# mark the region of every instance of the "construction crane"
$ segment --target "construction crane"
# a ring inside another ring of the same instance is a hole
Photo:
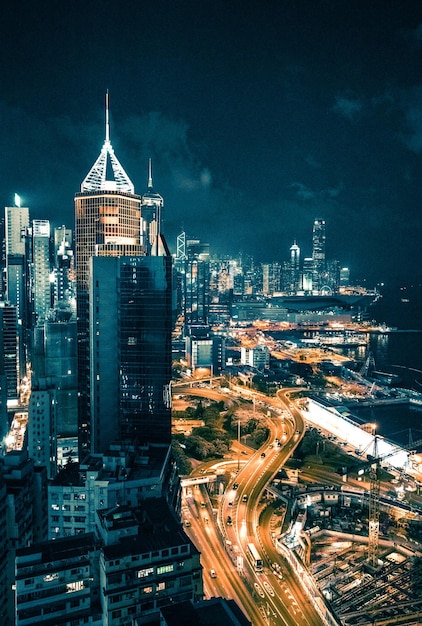
[[[365,377],[367,376],[369,372],[375,370],[375,360],[372,352],[370,350],[364,363],[360,369],[359,372],[360,376]]]
[[[379,506],[380,488],[380,475],[381,463],[390,457],[395,455],[403,450],[408,451],[410,455],[412,450],[422,444],[422,439],[413,442],[406,446],[399,446],[386,454],[381,456],[378,455],[378,437],[375,433],[373,443],[373,455],[368,455],[368,460],[364,463],[349,469],[362,474],[369,467],[369,492],[368,533],[368,564],[375,569],[378,565],[379,539],[379,522],[380,510]],[[346,476],[348,468],[343,468],[343,474]],[[363,452],[370,448],[370,443],[367,447]]]
[[[378,456],[377,441],[377,435],[374,438],[374,446],[373,450],[374,454],[375,462],[371,463],[369,473],[370,486],[369,493],[369,504],[368,521],[369,525],[368,530],[368,561],[370,565],[375,568],[378,563],[379,531],[379,519],[380,513],[379,506],[380,484],[380,466],[381,460]]]

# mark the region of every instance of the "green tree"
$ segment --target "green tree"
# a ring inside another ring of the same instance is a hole
[[[269,434],[269,429],[266,427],[258,427],[254,432],[254,437],[255,441],[259,448],[268,438]]]
[[[256,418],[253,418],[249,419],[244,430],[246,434],[251,434],[255,431],[258,426],[259,423],[257,419]]]
[[[202,400],[200,400],[195,410],[194,415],[196,419],[201,419],[204,415],[205,410],[202,404]]]

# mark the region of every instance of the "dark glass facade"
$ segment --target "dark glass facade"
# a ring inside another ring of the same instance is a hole
[[[106,450],[108,445],[116,440],[129,440],[133,443],[169,443],[171,439],[171,394],[170,389],[171,367],[172,293],[171,283],[172,273],[172,259],[170,255],[155,257],[151,256],[110,258],[93,257],[91,261],[90,312],[91,414],[93,419],[92,450],[97,452]]]
[[[91,424],[92,420],[90,402],[89,320],[89,264],[91,256],[107,256],[140,255],[144,253],[140,241],[140,196],[122,191],[102,189],[96,192],[82,192],[75,195],[75,246],[77,289],[78,347],[78,409],[79,431],[79,457],[83,458],[91,449]]]

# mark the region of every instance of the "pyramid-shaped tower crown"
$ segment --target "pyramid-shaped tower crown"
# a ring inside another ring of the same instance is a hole
[[[81,192],[113,191],[117,191],[134,194],[134,186],[117,158],[115,154],[109,138],[109,96],[107,91],[106,95],[105,136],[105,140],[99,156],[83,181],[81,185]],[[113,173],[114,180],[107,180],[107,171],[110,171],[109,164]]]

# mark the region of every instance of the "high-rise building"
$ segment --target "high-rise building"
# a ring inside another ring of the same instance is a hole
[[[138,256],[114,258],[91,257],[90,309],[90,341],[91,399],[90,403],[92,426],[91,450],[95,452],[103,452],[115,440],[128,440],[132,442],[169,444],[171,440],[171,364],[172,294],[171,285],[172,259],[167,249],[161,256]]]
[[[320,218],[316,218],[313,225],[312,248],[313,270],[313,290],[319,292],[322,286],[323,276],[325,269],[325,257],[326,253],[325,248],[325,242],[326,238],[325,229],[325,220]]]
[[[272,296],[276,293],[280,291],[281,283],[281,267],[279,263],[268,263],[262,265],[262,291],[263,295],[268,296]]]
[[[98,531],[57,538],[53,541],[41,542],[17,550],[15,595],[16,612],[12,623],[18,626],[31,626],[36,623],[42,626],[102,626],[161,623],[160,612],[167,605],[177,615],[179,602],[191,601],[195,603],[203,597],[202,567],[198,550],[182,529],[165,500],[161,498],[147,499],[137,508],[122,504],[99,511],[91,528]],[[194,622],[184,620],[184,611],[180,623],[186,624]]]
[[[26,331],[30,326],[29,316],[28,295],[27,250],[27,230],[29,226],[29,208],[20,206],[20,200],[16,193],[15,198],[15,206],[5,207],[5,253],[6,275],[6,301],[15,308],[17,319],[16,333],[18,346],[18,365],[19,377],[24,377],[26,373],[25,368],[25,354],[24,345]]]
[[[152,177],[152,162],[149,158],[148,180],[147,191],[142,195],[141,204],[141,242],[147,255],[153,254],[157,256],[160,239],[160,234],[161,214],[164,202],[162,196],[154,191]]]
[[[40,541],[47,538],[41,534],[46,528],[45,522],[47,518],[46,484],[47,480],[44,468],[40,468],[40,472],[35,471],[33,460],[29,458],[26,450],[13,450],[0,458],[0,471],[1,483],[6,486],[7,544],[9,549],[7,554],[8,568],[8,582],[6,587],[1,587],[0,595],[7,595],[7,601],[8,619],[4,620],[3,624],[15,624],[14,616],[13,585],[15,577],[14,565],[15,549],[21,547],[30,545],[34,541]]]
[[[75,245],[76,267],[78,332],[78,378],[79,400],[79,445],[81,454],[89,451],[91,443],[90,378],[89,355],[89,266],[90,258],[94,256],[140,256],[143,251],[140,240],[140,215],[141,196],[134,194],[134,186],[115,155],[109,137],[108,94],[106,104],[105,140],[100,154],[81,185],[81,191],[75,195]],[[111,170],[113,177],[112,181],[106,177]]]
[[[46,318],[51,307],[51,290],[50,275],[51,271],[50,258],[50,222],[47,220],[33,220],[32,225],[32,283],[33,287],[32,291],[33,303],[33,324],[42,324]]]
[[[79,413],[80,455],[89,451],[104,452],[113,440],[129,439],[133,442],[170,443],[171,421],[171,395],[170,390],[171,368],[172,292],[172,259],[159,227],[163,198],[153,191],[151,161],[149,165],[148,190],[142,197],[134,193],[134,186],[115,155],[109,139],[108,97],[106,103],[106,137],[100,155],[81,185],[81,192],[75,196],[76,225],[75,236],[78,323]],[[113,180],[107,178],[107,172],[113,172]]]
[[[198,240],[188,240],[186,246],[186,254],[184,280],[184,312],[185,328],[190,325],[207,324],[208,320],[209,294],[209,271],[210,267],[209,252],[209,244],[202,243]]]
[[[19,330],[20,326],[17,319],[16,307],[0,302],[0,372],[5,375],[7,387],[7,398],[9,402],[16,403],[18,396],[19,366],[19,342],[23,340]]]
[[[340,269],[340,286],[343,287],[349,286],[350,282],[350,269],[346,267],[344,267]]]
[[[26,242],[25,240],[26,230],[29,226],[29,210],[27,207],[14,206],[10,207],[5,207],[5,225],[6,269],[6,285],[7,299],[12,305],[16,306],[18,319],[25,319],[26,300],[25,283],[25,266]]]
[[[211,376],[219,374],[225,365],[225,341],[224,337],[214,334],[209,326],[205,325],[190,325],[188,329],[189,333],[185,338],[185,347],[186,359],[188,366],[193,372],[199,368],[209,369]]]
[[[54,267],[53,271],[54,279],[54,292],[53,296],[54,304],[63,300],[69,302],[73,308],[76,302],[74,267],[73,242],[72,231],[63,226],[54,229]]]
[[[77,459],[78,416],[77,411],[77,343],[76,320],[70,309],[63,306],[54,309],[43,325],[39,324],[34,330],[34,338],[32,348],[32,391],[29,404],[28,449],[36,465],[45,465],[49,470],[49,479],[55,475],[57,468],[71,456],[73,460]]]
[[[300,249],[295,240],[290,249],[291,278],[291,291],[294,295],[301,287],[300,282]]]
[[[302,279],[302,288],[305,294],[311,294],[313,290],[314,263],[312,257],[306,257],[303,262]]]

